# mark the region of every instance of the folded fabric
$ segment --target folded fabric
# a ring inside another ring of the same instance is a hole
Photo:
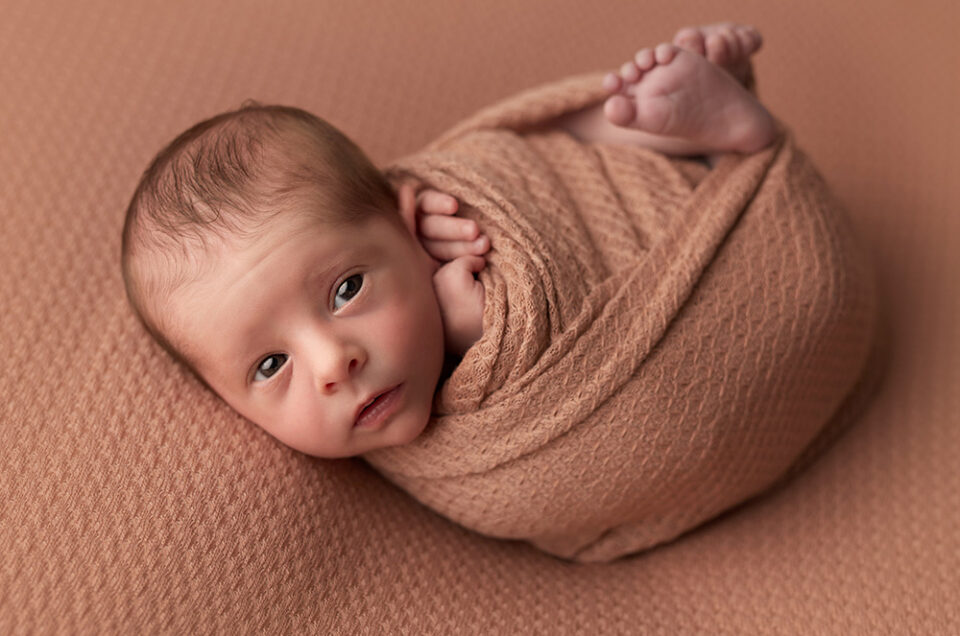
[[[861,377],[876,331],[876,293],[872,270],[845,217],[819,175],[785,129],[774,146],[753,155],[724,155],[713,169],[637,147],[585,143],[539,124],[601,100],[600,77],[590,74],[534,89],[484,110],[451,130],[423,151],[398,161],[388,172],[393,181],[413,178],[458,197],[463,217],[475,219],[492,241],[486,269],[478,275],[486,290],[482,337],[466,354],[437,393],[432,420],[422,435],[408,445],[377,450],[363,456],[376,470],[430,508],[461,525],[491,537],[526,540],[546,552],[578,562],[607,561],[666,542],[771,486],[808,450]]]

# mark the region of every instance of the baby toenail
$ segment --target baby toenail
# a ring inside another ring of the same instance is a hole
[[[663,64],[667,64],[672,58],[672,49],[671,45],[665,43],[657,46],[655,50],[655,57],[658,63]]]
[[[628,82],[636,82],[639,78],[640,72],[637,66],[634,62],[626,62],[621,68],[621,74],[624,80]]]

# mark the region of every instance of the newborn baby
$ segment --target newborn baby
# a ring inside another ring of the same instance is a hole
[[[123,235],[122,266],[129,301],[151,335],[235,410],[290,447],[317,457],[340,458],[410,443],[426,429],[447,354],[452,365],[482,336],[485,289],[477,278],[491,244],[474,221],[454,217],[458,200],[440,191],[402,183],[396,190],[347,137],[311,114],[288,107],[250,105],[197,124],[160,152],[143,176],[128,208]],[[701,156],[711,166],[723,152],[752,153],[769,146],[777,136],[773,118],[745,86],[751,81],[750,59],[762,42],[755,28],[726,24],[679,30],[672,43],[644,49],[602,82],[610,96],[600,105],[557,117],[543,128],[565,131],[582,142],[636,145],[670,155]]]
[[[344,135],[311,114],[290,107],[249,105],[197,124],[163,150],[145,173],[129,207],[123,238],[123,269],[129,300],[151,334],[238,412],[293,449],[322,458],[359,456],[386,478],[438,514],[486,536],[525,540],[548,553],[578,561],[608,561],[670,540],[791,475],[825,445],[864,369],[875,331],[875,290],[849,224],[815,167],[752,93],[751,57],[762,43],[755,29],[728,23],[680,30],[672,42],[641,50],[617,72],[569,78],[524,91],[471,115],[422,149],[380,171]]]

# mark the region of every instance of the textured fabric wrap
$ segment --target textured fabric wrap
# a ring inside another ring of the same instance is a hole
[[[487,267],[479,276],[486,289],[483,334],[437,391],[432,419],[424,433],[409,445],[377,450],[363,456],[376,470],[430,508],[461,525],[488,536],[528,541],[546,552],[574,561],[607,561],[666,542],[768,488],[791,470],[824,430],[861,375],[876,332],[876,289],[869,262],[821,177],[785,128],[774,145],[754,155],[724,155],[712,169],[636,147],[581,143],[565,133],[537,126],[556,116],[596,103],[602,98],[599,76],[590,74],[539,87],[485,109],[449,131],[423,151],[398,161],[388,172],[393,180],[412,178],[458,197],[464,217],[475,219],[492,241]]]

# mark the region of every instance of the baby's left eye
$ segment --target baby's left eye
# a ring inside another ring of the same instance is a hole
[[[364,277],[360,274],[356,274],[344,280],[338,288],[334,301],[334,308],[338,309],[355,297],[362,287]],[[342,303],[338,303],[338,299],[342,297],[346,301]]]

